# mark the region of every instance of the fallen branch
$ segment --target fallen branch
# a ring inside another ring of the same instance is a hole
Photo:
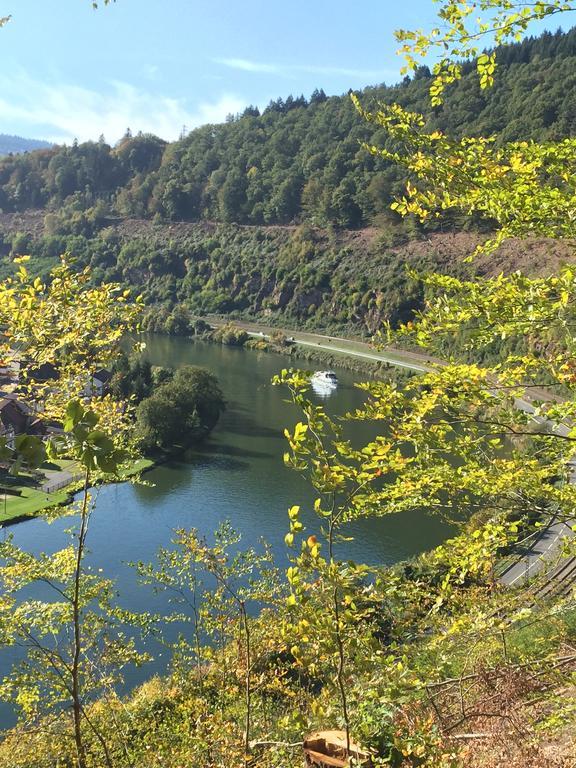
[[[480,677],[489,680],[498,679],[504,675],[503,671],[493,668],[490,672],[482,673],[472,673],[465,675],[460,678],[449,678],[445,680],[426,684],[427,689],[446,687],[451,685],[455,686],[466,680],[478,679]],[[507,669],[518,670],[523,669],[541,664],[549,664],[548,669],[541,670],[538,674],[556,669],[561,666],[572,661],[576,661],[576,654],[572,654],[564,657],[550,658],[545,658],[534,660],[520,664],[514,664],[505,668]]]

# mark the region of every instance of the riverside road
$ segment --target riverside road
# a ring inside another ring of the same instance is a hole
[[[394,349],[376,350],[366,342],[308,332],[302,332],[281,328],[272,328],[260,324],[234,320],[234,324],[248,333],[252,337],[268,340],[274,331],[280,331],[299,345],[323,350],[346,356],[356,357],[381,362],[422,373],[432,370],[435,365],[441,365],[442,361],[432,359],[424,354]],[[535,576],[557,556],[563,540],[574,535],[571,522],[553,519],[551,523],[543,529],[530,546],[517,554],[521,556],[500,575],[501,582],[507,586],[520,586]],[[565,585],[576,581],[576,558],[566,558],[552,570],[550,580],[555,580]],[[543,426],[549,426],[549,422],[543,417],[536,414],[534,405],[528,400],[516,398],[515,407],[531,415],[534,422]],[[571,430],[567,425],[555,425],[553,433],[566,437]],[[209,317],[205,320],[215,327],[225,324],[227,320]],[[570,475],[570,482],[576,482],[576,457]]]

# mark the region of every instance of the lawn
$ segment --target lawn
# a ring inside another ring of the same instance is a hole
[[[42,467],[45,479],[39,481],[30,474],[22,473],[15,477],[6,474],[0,477],[0,524],[13,521],[23,517],[31,517],[48,508],[64,504],[68,501],[71,492],[81,486],[81,468],[77,462],[70,460],[59,460],[50,462]],[[153,466],[153,462],[148,459],[141,459],[121,469],[119,476],[120,481],[130,478]],[[68,479],[69,483],[64,487],[52,493],[48,493],[41,488],[42,483],[49,482],[59,483]]]
[[[142,458],[125,467],[121,468],[119,474],[119,479],[124,480],[133,477],[149,469],[154,466],[154,461],[146,458]]]
[[[55,493],[47,494],[43,491],[30,486],[25,485],[23,486],[11,486],[8,494],[0,494],[0,524],[18,519],[19,518],[32,516],[46,508],[65,503],[69,495],[68,491],[65,489]],[[19,495],[12,495],[12,492],[17,492]]]

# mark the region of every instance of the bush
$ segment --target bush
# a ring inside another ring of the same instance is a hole
[[[215,330],[212,335],[212,339],[217,342],[227,345],[234,346],[243,346],[248,340],[250,338],[248,333],[242,329],[229,323]]]

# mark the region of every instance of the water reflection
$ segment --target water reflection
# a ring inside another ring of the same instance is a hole
[[[311,389],[318,397],[324,400],[335,394],[339,384],[337,375],[334,371],[328,370],[323,370],[321,371],[316,371],[310,378]]]
[[[223,520],[230,520],[248,547],[264,537],[270,544],[280,567],[288,565],[284,537],[287,530],[287,509],[295,503],[302,507],[302,520],[311,532],[318,527],[312,510],[315,493],[301,477],[283,466],[282,454],[285,449],[283,430],[301,419],[298,410],[287,402],[287,390],[270,385],[272,376],[295,363],[292,358],[151,335],[147,341],[146,354],[153,365],[175,366],[189,364],[209,367],[217,376],[229,405],[218,426],[205,445],[184,455],[180,460],[167,462],[144,476],[149,485],[120,484],[100,488],[89,534],[90,562],[103,569],[104,575],[117,580],[123,604],[134,610],[169,610],[158,596],[152,604],[150,594],[138,587],[128,561],[152,561],[159,546],[169,546],[176,529],[193,527],[208,538]],[[392,563],[438,545],[452,530],[444,522],[416,512],[355,522],[345,533],[354,539],[340,545],[340,556],[369,563]],[[49,525],[40,518],[11,527],[16,544],[32,552],[52,552],[68,544],[64,532],[71,524],[69,517]],[[337,368],[338,386],[330,391],[314,391],[313,397],[321,398],[328,413],[333,416],[356,410],[362,405],[365,394],[353,386],[354,375]],[[373,438],[381,426],[357,422],[346,425],[345,433],[356,445]],[[129,677],[132,685],[163,669],[161,661]],[[8,669],[4,653],[0,657],[0,677]],[[7,710],[0,707],[0,722],[5,722]]]

